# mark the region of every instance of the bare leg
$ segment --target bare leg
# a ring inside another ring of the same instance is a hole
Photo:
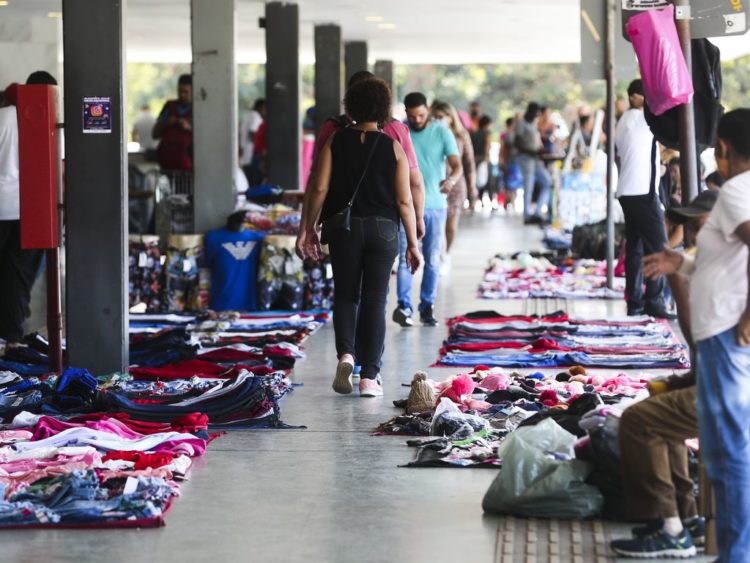
[[[446,256],[450,252],[456,233],[457,233],[460,216],[457,212],[455,215],[448,217],[446,224]]]

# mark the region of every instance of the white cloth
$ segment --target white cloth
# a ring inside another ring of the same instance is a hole
[[[649,193],[652,174],[652,164],[650,163],[654,138],[649,128],[642,110],[630,109],[624,113],[617,125],[615,135],[615,142],[620,161],[616,197],[645,195]],[[653,166],[658,166],[659,155],[657,150]],[[658,181],[658,175],[654,175],[654,183]]]
[[[133,140],[139,143],[142,150],[152,149],[156,149],[159,141],[152,137],[152,133],[156,120],[155,116],[150,112],[144,112],[146,111],[140,113],[133,126]]]
[[[690,300],[691,316],[691,330],[696,341],[703,340],[717,335],[735,326],[746,308],[748,287],[748,248],[734,233],[740,225],[750,220],[750,172],[746,172],[731,179],[723,185],[718,199],[706,223],[697,236],[697,254],[691,282]]]
[[[254,143],[251,139],[251,134],[255,134],[263,122],[263,118],[259,112],[255,110],[251,110],[242,121],[240,125],[240,145],[243,151],[240,160],[240,166],[250,165],[254,151]]]
[[[20,215],[19,153],[17,112],[15,106],[0,107],[0,220],[20,220]]]
[[[249,183],[245,174],[243,170],[238,166],[235,168],[234,183],[234,193],[237,195],[241,194],[243,195],[250,189]]]

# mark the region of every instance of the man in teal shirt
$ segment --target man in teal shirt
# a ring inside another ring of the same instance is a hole
[[[455,138],[448,128],[430,119],[430,113],[425,96],[420,93],[409,93],[405,99],[407,118],[420,169],[424,179],[425,193],[425,235],[422,241],[422,247],[425,263],[420,295],[419,309],[421,322],[427,326],[436,326],[438,322],[434,315],[434,306],[438,288],[440,259],[447,215],[447,195],[463,173]],[[397,280],[398,306],[393,314],[393,320],[404,327],[413,326],[413,309],[411,299],[413,276],[405,261],[405,252],[408,243],[402,228],[400,235],[400,259]],[[446,177],[446,159],[451,173]]]

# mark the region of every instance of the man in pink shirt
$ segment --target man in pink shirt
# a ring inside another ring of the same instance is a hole
[[[383,125],[383,133],[401,144],[409,162],[410,174],[410,187],[416,215],[417,225],[417,236],[421,240],[425,233],[424,212],[425,195],[423,181],[408,126],[394,119],[393,119]],[[328,140],[334,133],[350,124],[351,120],[345,114],[327,119],[324,123],[316,140],[311,171],[306,186],[308,188],[313,185],[316,177],[316,168],[317,156]],[[304,255],[302,251],[305,244],[305,235],[303,227],[306,219],[303,215],[296,245],[296,253],[302,259]],[[371,72],[361,71],[352,75],[347,85],[348,88],[357,83],[375,77]],[[305,202],[311,190],[306,189]]]

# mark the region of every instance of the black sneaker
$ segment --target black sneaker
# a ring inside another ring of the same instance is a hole
[[[636,558],[684,558],[695,557],[697,550],[686,528],[676,537],[667,533],[663,528],[640,538],[617,540],[611,541],[611,548],[617,554],[625,557]]]
[[[706,520],[702,517],[696,517],[689,521],[683,521],[683,525],[690,535],[693,543],[697,547],[701,547],[705,545],[706,527]],[[642,538],[658,530],[663,527],[663,520],[656,520],[645,525],[633,528],[632,533],[634,538]]]
[[[699,516],[688,522],[683,521],[683,525],[690,535],[692,539],[693,543],[696,547],[702,547],[705,545],[706,537],[706,522],[705,518]]]
[[[428,326],[437,326],[439,323],[435,317],[433,311],[433,306],[430,306],[421,311],[420,312],[420,320],[423,325]]]
[[[661,306],[649,306],[647,305],[644,310],[645,314],[659,319],[673,320],[677,319],[677,315],[669,312],[665,307]]]
[[[631,306],[629,303],[627,306],[627,316],[640,316],[645,314],[645,311],[643,307]]]
[[[412,318],[412,314],[410,310],[403,307],[399,303],[399,305],[394,311],[391,319],[402,327],[414,327],[414,322]]]

